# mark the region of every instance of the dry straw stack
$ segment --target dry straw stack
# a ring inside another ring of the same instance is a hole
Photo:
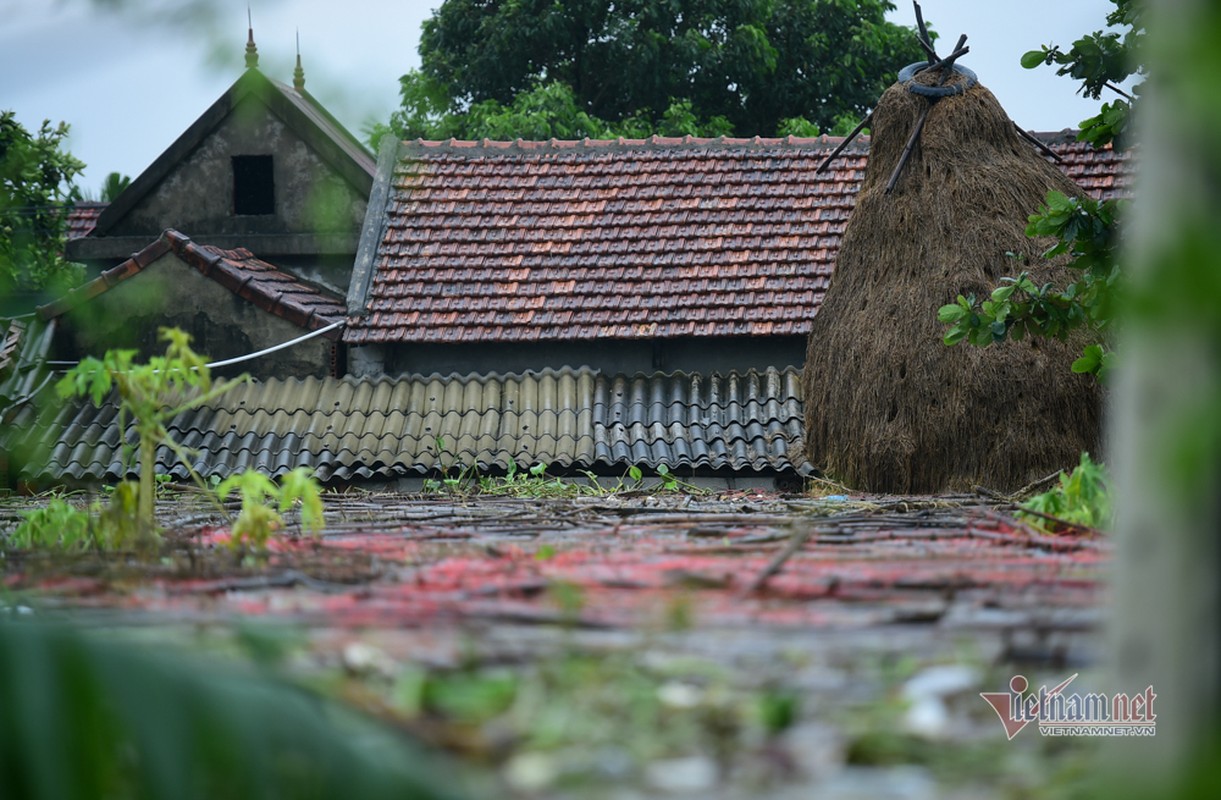
[[[1037,284],[1069,282],[1063,258],[1050,263],[1039,256],[1052,242],[1025,237],[1025,223],[1051,189],[1078,196],[1082,191],[1021,137],[993,95],[978,83],[959,95],[930,100],[897,83],[885,92],[874,111],[867,175],[841,245],[835,275],[810,332],[804,376],[807,454],[827,475],[863,490],[885,492],[932,492],[969,489],[977,485],[1009,491],[1078,461],[1081,450],[1098,451],[1101,397],[1093,377],[1072,374],[1069,367],[1086,342],[1075,336],[1064,342],[1029,338],[983,349],[964,344],[947,349],[936,311],[959,294],[985,297],[1001,278],[1027,269]],[[927,107],[925,126],[891,193],[885,189],[915,126]],[[939,70],[916,74],[917,83],[936,84]],[[952,72],[946,86],[967,80]]]

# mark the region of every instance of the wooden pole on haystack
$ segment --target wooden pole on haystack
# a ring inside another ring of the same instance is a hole
[[[935,86],[942,87],[948,78],[957,59],[969,52],[969,47],[964,46],[967,39],[966,33],[961,35],[951,55],[943,59],[938,58],[929,38],[922,16],[918,2],[914,2],[920,34],[921,43],[930,57],[928,70],[940,69],[940,75]],[[902,153],[886,185],[885,194],[891,194],[922,132],[930,110],[939,97],[927,96],[928,100],[917,121]]]
[[[913,0],[919,33],[917,37],[922,48],[929,57],[928,64],[923,70],[939,68],[943,69],[941,85],[948,76],[955,60],[971,51],[965,46],[966,34],[961,35],[952,53],[944,59],[938,57],[929,37],[919,4]],[[873,111],[820,163],[815,174],[825,171],[831,162],[841,154],[846,148],[873,120]],[[1063,164],[1063,159],[1045,144],[1011,120],[1016,131],[1025,140],[1037,148],[1046,156]],[[918,136],[924,125],[920,124],[914,135]],[[1115,87],[1110,87],[1127,96],[1131,97]],[[897,182],[897,174],[891,177]],[[892,181],[888,190],[893,189]]]
[[[839,156],[855,137],[859,135],[865,127],[869,125],[873,117],[872,112],[866,116],[824,160],[816,170],[816,174],[825,171],[828,166],[835,158]]]

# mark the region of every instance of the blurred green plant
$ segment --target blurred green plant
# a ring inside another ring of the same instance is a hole
[[[61,498],[54,497],[43,507],[20,512],[23,520],[9,535],[6,545],[18,549],[59,549],[70,550],[87,548],[95,543],[90,528],[90,514]]]
[[[455,799],[465,796],[459,776],[413,742],[298,687],[160,649],[156,652],[126,642],[99,639],[72,629],[3,622],[0,631],[0,797],[28,800],[94,800],[98,798],[142,798],[148,800],[208,800],[219,797],[286,800],[329,797]]]
[[[298,467],[282,476],[278,484],[262,473],[250,470],[235,474],[220,482],[216,489],[216,496],[223,502],[234,490],[238,492],[241,502],[241,510],[232,525],[232,536],[230,542],[231,546],[251,545],[259,549],[265,548],[269,538],[284,527],[283,513],[300,502],[301,528],[316,535],[320,533],[324,525],[324,512],[320,486],[308,468]]]
[[[471,664],[455,669],[431,669],[409,664],[399,670],[388,688],[389,711],[416,730],[426,721],[429,735],[471,755],[498,754],[496,742],[512,741],[514,750],[501,765],[512,786],[522,764],[540,765],[539,784],[528,788],[547,797],[547,790],[590,789],[597,780],[597,760],[613,752],[622,765],[620,779],[639,773],[655,760],[686,756],[705,757],[727,772],[737,758],[788,730],[799,717],[799,699],[794,692],[778,687],[738,687],[731,683],[732,673],[720,665],[695,659],[650,663],[631,652],[585,653],[569,652],[517,666]]]
[[[128,416],[132,418],[138,438],[139,478],[136,515],[137,543],[143,547],[154,545],[159,538],[154,517],[155,499],[156,450],[159,445],[167,446],[189,465],[189,458],[169,434],[165,424],[180,413],[203,405],[250,378],[245,376],[214,384],[205,357],[190,349],[190,335],[178,328],[160,328],[159,337],[168,343],[164,356],[153,356],[144,364],[135,363],[136,350],[107,350],[102,359],[86,358],[65,374],[56,387],[60,398],[87,397],[99,408],[113,390],[117,391],[120,409],[119,428],[126,432]],[[196,481],[206,489],[202,480],[196,475]]]
[[[559,498],[610,495],[621,492],[634,492],[645,491],[643,469],[636,465],[629,466],[625,476],[614,485],[604,486],[597,475],[591,471],[583,471],[584,479],[549,475],[547,464],[537,463],[524,470],[511,461],[503,476],[481,474],[477,468],[464,466],[441,476],[423,480],[423,490],[428,493],[443,493],[460,496],[488,495],[527,498]],[[702,493],[701,489],[680,479],[664,464],[659,464],[656,469],[657,483],[648,487],[646,491]],[[440,439],[442,452],[445,442]]]
[[[87,550],[106,551],[128,550],[138,544],[137,507],[138,484],[131,481],[122,481],[107,492],[107,500],[95,499],[85,508],[79,507],[58,496],[52,497],[45,506],[20,512],[23,521],[3,540],[5,547],[21,550],[38,550],[76,552]]]
[[[1050,490],[1035,496],[1022,505],[1022,511],[1018,514],[1040,528],[1052,532],[1068,527],[1082,526],[1094,529],[1107,529],[1113,521],[1112,502],[1110,488],[1111,480],[1104,466],[1093,461],[1088,453],[1081,453],[1080,464],[1069,473],[1061,472],[1058,484]]]
[[[453,495],[468,496],[480,495],[527,498],[557,498],[604,494],[593,476],[587,475],[588,481],[569,480],[559,476],[547,475],[548,465],[539,462],[523,470],[516,462],[510,462],[503,476],[482,474],[476,467],[462,466],[439,477],[426,479],[423,484],[424,492],[442,492]],[[443,438],[437,437],[438,452],[446,452],[447,448]]]
[[[567,497],[586,493],[582,485],[553,476],[547,475],[547,464],[537,463],[524,470],[520,469],[516,462],[510,461],[504,477],[480,477],[478,481],[479,492],[486,494],[531,497]]]
[[[644,471],[639,465],[629,465],[624,478],[620,478],[616,485],[604,486],[596,474],[588,470],[583,471],[584,480],[548,475],[548,464],[536,463],[523,470],[516,462],[510,462],[503,476],[482,474],[477,467],[460,465],[437,477],[425,478],[422,489],[427,493],[443,493],[462,496],[485,495],[530,498],[557,498],[604,495],[630,491],[641,491],[644,487]],[[649,490],[658,491],[699,493],[703,491],[679,478],[663,463],[655,469],[659,482]],[[445,437],[436,437],[434,447],[438,456],[450,452]]]
[[[104,180],[100,191],[99,198],[101,202],[109,203],[114,201],[132,182],[131,177],[115,171],[109,173]]]

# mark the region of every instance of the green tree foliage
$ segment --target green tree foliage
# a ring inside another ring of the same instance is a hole
[[[1072,256],[1067,265],[1077,277],[1065,287],[1034,284],[1026,271],[1003,280],[987,299],[961,296],[938,310],[939,320],[950,326],[943,338],[948,346],[964,341],[980,347],[1029,335],[1065,338],[1070,331],[1085,325],[1098,337],[1071,366],[1075,372],[1091,373],[1103,378],[1116,361],[1107,341],[1118,309],[1122,308],[1125,285],[1118,258],[1121,243],[1123,202],[1072,198],[1054,190],[1047,195],[1045,204],[1028,219],[1027,236],[1055,240],[1043,257]],[[1097,99],[1108,87],[1122,93],[1124,98],[1103,106],[1099,114],[1082,122],[1078,139],[1099,147],[1123,145],[1140,84],[1129,95],[1114,84],[1146,73],[1143,61],[1144,21],[1138,0],[1112,0],[1116,8],[1106,17],[1107,25],[1121,27],[1123,31],[1096,32],[1078,39],[1068,51],[1048,45],[1024,55],[1021,63],[1029,69],[1045,64],[1060,64],[1057,74],[1080,80],[1084,94]]]
[[[111,172],[106,177],[101,189],[100,196],[100,200],[107,203],[112,202],[124,191],[131,182],[131,178],[118,172]]]
[[[1024,53],[1020,63],[1028,69],[1043,65],[1060,65],[1057,74],[1081,81],[1081,91],[1085,96],[1098,100],[1107,89],[1119,93],[1121,98],[1104,104],[1098,114],[1082,122],[1078,139],[1099,146],[1114,142],[1119,147],[1124,143],[1124,136],[1141,84],[1137,83],[1130,93],[1120,90],[1117,85],[1135,76],[1144,80],[1144,39],[1146,34],[1141,0],[1112,0],[1116,8],[1105,18],[1108,27],[1119,27],[1121,31],[1099,31],[1086,35],[1074,42],[1070,49],[1064,51],[1057,44]]]
[[[884,21],[893,4],[884,0],[581,0],[561,3],[550,0],[447,0],[425,24],[420,45],[422,68],[401,77],[402,108],[392,116],[390,129],[401,138],[530,138],[661,134],[774,135],[782,130],[827,131],[864,116],[901,67],[924,57],[911,30]]]
[[[13,111],[0,111],[0,296],[16,289],[22,291],[35,290],[53,283],[69,283],[79,278],[79,271],[62,257],[67,229],[65,206],[79,199],[80,195],[74,181],[85,165],[62,148],[70,128],[64,123],[54,126],[45,120],[35,136],[17,121]]]
[[[0,797],[36,800],[259,798],[282,800],[347,797],[452,800],[467,796],[464,778],[436,754],[378,723],[274,677],[158,646],[154,648],[65,628],[5,621],[0,632]]]

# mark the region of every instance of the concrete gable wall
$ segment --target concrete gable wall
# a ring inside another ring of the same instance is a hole
[[[139,273],[62,316],[55,347],[57,359],[74,360],[90,355],[100,357],[105,350],[119,347],[140,349],[142,358],[164,352],[165,344],[157,340],[158,326],[175,326],[192,333],[194,349],[217,361],[251,353],[303,335],[306,331],[236,296],[170,252],[150,264]],[[225,375],[246,371],[258,378],[325,377],[330,372],[331,342],[324,337],[318,337],[287,350],[224,370]]]
[[[359,232],[368,201],[329,166],[259,98],[247,94],[228,117],[184,159],[108,233],[112,236],[137,235],[154,237],[167,227],[209,235],[351,233]],[[231,157],[243,155],[273,155],[276,208],[275,215],[235,216],[232,209],[233,179]]]
[[[804,337],[791,335],[763,337],[724,337],[712,339],[681,338],[666,340],[613,340],[552,342],[448,344],[444,342],[356,346],[349,351],[348,367],[352,374],[364,376],[418,374],[520,373],[530,370],[589,367],[607,374],[663,371],[670,372],[728,373],[734,371],[764,370],[770,367],[799,367],[803,364],[806,341]]]

